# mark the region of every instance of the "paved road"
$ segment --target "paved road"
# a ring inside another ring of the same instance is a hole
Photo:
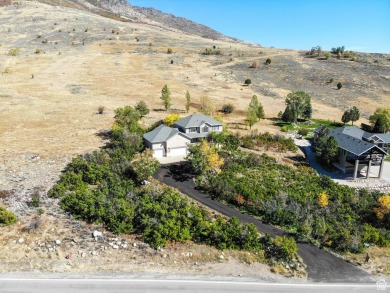
[[[374,281],[370,275],[361,269],[327,252],[307,243],[298,243],[299,254],[307,266],[308,277],[311,281],[316,282],[369,283]],[[191,175],[177,165],[176,164],[162,166],[155,174],[155,178],[166,184],[177,188],[183,193],[211,208],[229,217],[235,216],[243,222],[255,224],[259,231],[270,234],[271,236],[286,235],[285,232],[271,225],[265,224],[249,215],[232,208],[210,198],[209,196],[197,191]]]
[[[367,284],[351,284],[347,285],[343,284],[284,284],[274,283],[240,282],[208,281],[180,280],[156,280],[134,279],[68,279],[0,279],[0,292],[5,293],[91,293],[101,293],[114,292],[118,293],[147,292],[154,292],[158,293],[171,292],[191,292],[214,293],[244,292],[248,293],[269,292],[284,292],[297,293],[308,292],[312,293],[321,292],[375,292],[377,288],[375,283]]]

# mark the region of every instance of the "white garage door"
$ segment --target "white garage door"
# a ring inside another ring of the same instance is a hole
[[[164,149],[155,149],[154,152],[153,157],[155,158],[159,158],[164,157]]]
[[[187,155],[187,147],[181,147],[179,148],[171,148],[170,151],[169,155],[170,157],[177,156],[183,156]]]

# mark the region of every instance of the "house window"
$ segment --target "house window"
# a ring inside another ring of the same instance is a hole
[[[218,131],[219,130],[219,126],[213,126],[212,129],[214,131]]]
[[[206,125],[203,129],[203,132],[207,132],[205,133],[209,132],[209,129]]]
[[[196,133],[197,131],[197,127],[191,127],[190,130],[191,133]]]

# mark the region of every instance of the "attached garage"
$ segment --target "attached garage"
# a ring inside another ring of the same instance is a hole
[[[154,149],[153,152],[154,150],[153,157],[156,158],[160,158],[165,156],[165,154],[164,149]]]
[[[168,149],[167,157],[168,156],[172,156],[170,157],[177,156],[186,156],[187,154],[187,147],[176,147],[178,148],[174,148]]]
[[[164,125],[161,125],[156,128],[150,132],[144,134],[144,139],[145,143],[148,148],[153,149],[153,157],[157,158],[168,157],[187,156],[187,145],[190,144],[191,139],[183,133],[180,133],[178,129],[174,129]]]

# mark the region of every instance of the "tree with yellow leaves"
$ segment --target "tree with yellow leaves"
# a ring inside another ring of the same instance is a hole
[[[325,193],[327,192],[323,192],[318,196],[317,201],[318,204],[323,207],[328,206],[329,202],[328,199],[328,195]]]
[[[374,208],[374,212],[376,215],[377,219],[385,223],[390,221],[390,195],[384,195],[378,198],[378,205],[379,207]]]
[[[182,118],[179,114],[173,113],[173,114],[166,116],[166,118],[164,120],[164,124],[168,126],[172,127],[174,126],[174,122]]]
[[[224,159],[219,156],[218,151],[216,147],[205,140],[202,140],[200,144],[189,146],[189,153],[187,157],[188,160],[191,164],[195,172],[199,174],[203,172],[212,171],[218,173],[222,171],[220,169],[224,162]]]

